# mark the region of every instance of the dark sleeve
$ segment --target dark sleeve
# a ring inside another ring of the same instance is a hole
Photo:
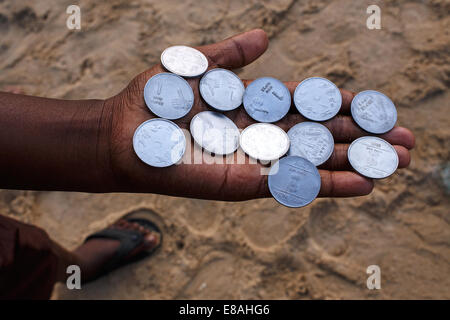
[[[58,260],[56,254],[52,251],[53,243],[45,231],[36,227],[22,223],[13,219],[0,215],[0,299],[49,299],[55,283],[57,275],[57,266]]]

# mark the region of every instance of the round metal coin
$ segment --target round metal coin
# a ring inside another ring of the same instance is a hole
[[[381,134],[387,132],[393,128],[397,120],[397,113],[396,108],[392,101],[385,95],[379,92],[372,90],[367,90],[359,93],[354,97],[351,103],[351,114],[356,123],[363,129],[368,132],[375,134]]]
[[[244,108],[251,118],[259,122],[264,122],[268,123],[275,122],[283,118],[289,111],[291,103],[291,97],[288,88],[280,81],[276,79],[268,77],[263,77],[255,80],[248,85],[245,91],[243,99]]]
[[[133,148],[138,157],[145,163],[154,167],[167,167],[179,162],[185,153],[186,145],[186,140],[182,130],[173,122],[165,119],[152,119],[144,122],[136,129],[133,139]]]
[[[285,131],[276,125],[265,123],[258,123],[249,126],[242,131],[240,138],[240,145],[243,151],[251,157],[258,160],[267,161],[278,159],[284,155],[288,151],[290,143],[289,138]]]
[[[193,91],[189,84],[181,77],[171,73],[159,73],[150,78],[147,82],[144,88],[144,99],[148,107],[153,113],[159,117],[167,119],[179,119],[186,115],[191,109],[193,105],[194,99]]]
[[[316,167],[309,161],[301,157],[295,156],[288,156],[281,159],[271,167],[268,178],[268,187],[273,197],[280,203],[288,207],[303,207],[310,203],[318,196],[321,186],[321,177]]]
[[[371,136],[364,136],[353,141],[349,147],[348,152],[348,158],[351,165],[357,172],[367,177],[379,179],[387,177],[394,173],[398,166],[399,159],[396,151],[392,145],[386,141],[380,138]]]
[[[161,57],[161,61],[163,66],[169,71],[178,75],[186,77],[194,77],[198,76],[202,74],[207,70],[208,66],[208,61],[204,54],[198,50],[191,47],[179,45],[180,46],[172,46],[167,48],[162,52]]]
[[[292,127],[287,133],[290,139],[290,148],[287,155],[293,155],[302,157],[312,162],[315,166],[319,166],[329,159],[334,150],[334,140],[330,131],[324,125],[314,122],[301,122]]]
[[[199,85],[200,92],[204,100],[212,107],[218,110],[225,111],[229,111],[235,109],[241,105],[245,88],[242,82],[238,76],[232,72],[225,69],[218,68],[208,71],[201,79]]]
[[[190,131],[196,143],[209,152],[220,155],[224,155],[232,153],[238,149],[240,132],[232,120],[231,120],[221,113],[209,111],[204,111],[195,115],[191,121],[190,126]]]
[[[317,77],[312,77],[306,79],[299,83],[294,92],[294,103],[299,112],[305,117],[314,121],[325,121],[334,117],[339,111],[341,107],[342,99],[341,93],[335,84],[328,79]]]

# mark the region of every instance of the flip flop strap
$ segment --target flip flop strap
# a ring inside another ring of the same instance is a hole
[[[91,239],[107,239],[118,240],[120,244],[113,256],[105,265],[100,273],[101,274],[111,271],[121,264],[122,260],[126,256],[134,249],[143,241],[143,236],[140,232],[132,230],[108,228],[93,234],[86,238],[85,242]]]

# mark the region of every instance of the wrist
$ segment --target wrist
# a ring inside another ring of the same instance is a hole
[[[93,157],[95,160],[94,176],[95,176],[95,188],[97,192],[110,192],[117,191],[120,189],[116,173],[117,171],[117,166],[114,160],[114,156],[116,132],[120,123],[118,123],[117,115],[120,111],[120,106],[115,106],[114,99],[115,97],[103,100],[95,100],[92,107],[95,111],[96,116],[96,120],[92,122],[93,129],[92,130],[95,134],[95,147]]]
[[[103,112],[102,123],[99,130],[102,142],[100,143],[105,157],[99,159],[98,167],[102,169],[101,180],[104,181],[103,186],[106,192],[154,192],[153,188],[159,180],[160,171],[146,165],[136,157],[133,147],[133,136],[135,130],[143,120],[152,116],[144,109],[140,107],[142,96],[134,93],[130,87],[117,95],[105,100],[102,107]]]

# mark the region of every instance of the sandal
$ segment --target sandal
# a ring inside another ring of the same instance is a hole
[[[162,246],[162,234],[160,229],[155,223],[151,221],[157,214],[149,209],[142,210],[137,210],[125,215],[110,226],[87,237],[84,242],[86,242],[92,239],[110,239],[117,240],[121,243],[111,259],[103,266],[98,274],[95,278],[90,280],[91,281],[129,263],[135,262],[151,255]],[[129,258],[126,258],[134,249],[143,244],[145,234],[137,230],[126,229],[130,223],[134,223],[154,234],[157,239],[157,244],[152,249],[141,252]]]

